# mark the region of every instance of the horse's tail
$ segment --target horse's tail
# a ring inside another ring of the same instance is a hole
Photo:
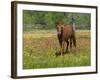
[[[76,48],[76,39],[74,34],[73,39],[73,44]]]
[[[72,36],[73,46],[77,47],[76,46],[76,42],[75,31],[75,25],[73,23],[72,28],[73,38]]]

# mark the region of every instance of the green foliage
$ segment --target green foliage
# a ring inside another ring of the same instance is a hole
[[[42,11],[38,11],[24,10],[23,13],[23,18],[24,30],[27,31],[25,30],[40,29],[54,29],[55,27],[55,23],[58,21],[62,21],[67,24],[71,24],[72,20],[72,18],[75,18],[76,29],[90,29],[91,25],[90,26],[91,20],[91,15],[87,13],[75,13],[61,12],[52,12]]]

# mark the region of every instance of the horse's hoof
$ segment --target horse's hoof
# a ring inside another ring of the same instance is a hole
[[[65,54],[61,54],[62,58],[64,55]]]
[[[69,52],[67,51],[65,51],[65,54]]]
[[[58,56],[60,55],[60,52],[56,52],[55,55]]]

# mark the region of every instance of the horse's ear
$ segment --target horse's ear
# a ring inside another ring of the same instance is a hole
[[[55,23],[56,28],[59,23],[58,20],[56,23],[55,21]]]

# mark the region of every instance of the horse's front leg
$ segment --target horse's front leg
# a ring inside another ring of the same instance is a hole
[[[60,39],[59,38],[60,48],[60,54],[63,55],[64,51],[64,42]]]
[[[62,41],[61,50],[61,54],[63,57],[64,53],[64,41]]]
[[[64,51],[64,41],[60,41],[60,52],[63,57]]]

